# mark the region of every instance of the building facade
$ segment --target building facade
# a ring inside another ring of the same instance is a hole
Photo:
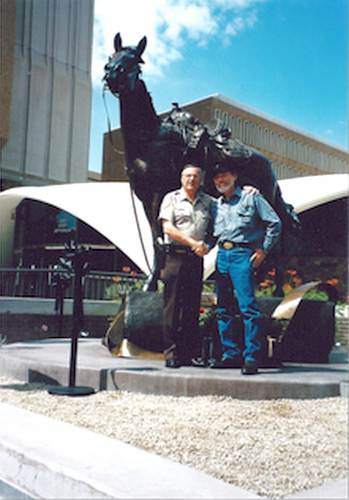
[[[42,185],[56,183],[82,182],[87,180],[88,166],[91,94],[91,64],[94,0],[1,0],[1,45],[0,58],[1,76],[0,99],[1,112],[0,129],[0,158],[1,190],[23,185]]]
[[[258,150],[271,160],[275,172],[278,179],[314,175],[341,173],[349,173],[349,154],[345,150],[321,141],[314,137],[239,104],[221,95],[217,94],[188,104],[181,107],[191,113],[203,123],[207,123],[213,119],[219,119],[232,130],[232,135],[244,143]],[[112,131],[112,144],[108,133],[104,135],[103,171],[102,176],[103,180],[127,180],[124,168],[125,158],[123,154],[124,148],[120,129]]]

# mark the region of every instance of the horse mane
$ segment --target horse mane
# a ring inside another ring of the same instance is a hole
[[[156,112],[150,95],[143,80],[139,79],[136,83],[135,90],[132,94],[125,94],[120,101],[120,107],[122,130],[125,144],[127,149],[133,150],[135,154],[139,154],[146,150],[148,144],[157,135],[161,121]]]

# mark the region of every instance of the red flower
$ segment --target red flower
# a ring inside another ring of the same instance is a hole
[[[260,288],[268,288],[270,286],[270,282],[269,284],[268,280],[266,280],[264,281],[259,283]]]
[[[338,286],[339,280],[337,278],[334,278],[327,280],[326,283],[331,285],[335,287]]]

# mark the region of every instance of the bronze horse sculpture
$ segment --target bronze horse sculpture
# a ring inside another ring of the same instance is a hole
[[[212,181],[211,170],[217,162],[233,162],[238,166],[240,185],[248,184],[257,187],[274,208],[283,222],[284,234],[297,232],[299,228],[299,220],[292,207],[284,202],[278,183],[269,160],[257,151],[232,138],[230,130],[217,120],[213,120],[204,125],[188,112],[181,110],[176,103],[167,117],[162,119],[157,115],[144,82],[140,77],[141,72],[142,56],[146,46],[146,37],[143,37],[135,47],[124,47],[119,32],[114,38],[114,52],[105,66],[104,84],[120,101],[120,120],[125,149],[126,169],[131,187],[142,202],[151,227],[154,245],[154,260],[152,273],[147,286],[148,291],[156,289],[158,274],[158,247],[156,243],[161,232],[157,219],[160,204],[164,194],[179,187],[181,170],[186,163],[198,164],[205,172],[204,190],[214,196],[216,192]]]

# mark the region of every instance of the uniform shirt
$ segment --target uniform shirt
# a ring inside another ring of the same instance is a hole
[[[194,202],[187,196],[183,188],[167,193],[164,197],[161,204],[158,219],[170,221],[174,226],[184,234],[196,240],[204,240],[207,232],[211,216],[211,208],[212,198],[201,191],[198,192]],[[165,235],[165,243],[175,243],[170,239],[168,235]]]
[[[213,202],[212,206],[213,226],[213,235],[219,242],[228,241],[239,243],[251,243],[251,246],[261,248],[267,253],[279,238],[281,229],[281,222],[277,214],[261,194],[254,193],[249,193],[238,186],[235,190],[234,194],[231,199],[227,200],[222,196]]]

